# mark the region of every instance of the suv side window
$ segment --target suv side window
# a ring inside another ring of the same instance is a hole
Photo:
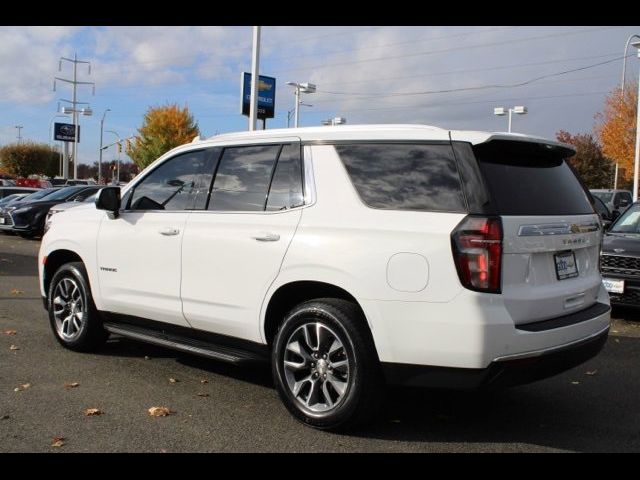
[[[135,187],[130,202],[130,210],[186,210],[195,208],[196,197],[200,201],[203,195],[198,195],[201,175],[206,173],[208,150],[195,150],[176,155],[163,163],[148,175]]]
[[[257,145],[253,146],[231,147],[225,149],[216,173],[209,203],[208,210],[223,211],[264,211],[265,205],[275,163],[281,148],[281,145]]]
[[[275,172],[273,177],[269,191],[268,200],[266,206],[266,211],[275,211],[288,209],[303,205],[304,201],[303,194],[302,171],[300,149],[299,144],[284,145],[278,159]]]
[[[466,212],[466,207],[459,174],[450,144],[379,144],[358,143],[349,145],[336,145],[335,147],[358,193],[365,204],[372,208],[385,209],[457,212]]]

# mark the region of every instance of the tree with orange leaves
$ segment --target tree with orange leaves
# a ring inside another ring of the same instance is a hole
[[[599,113],[595,117],[598,122],[595,127],[595,131],[599,138],[604,155],[620,166],[619,180],[623,183],[627,183],[632,180],[634,168],[635,140],[636,130],[636,116],[638,96],[638,84],[630,82],[625,85],[624,99],[619,88],[615,89],[606,97],[604,111]]]
[[[199,129],[187,107],[181,108],[176,104],[149,108],[145,115],[143,125],[138,130],[139,135],[131,145],[127,153],[139,168],[143,169],[159,157],[174,147],[190,142],[199,134]]]

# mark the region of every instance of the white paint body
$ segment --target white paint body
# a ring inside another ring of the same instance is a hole
[[[378,210],[367,207],[360,199],[330,141],[365,140],[467,141],[475,145],[496,137],[555,143],[520,135],[451,131],[415,125],[379,126],[347,126],[258,131],[220,136],[176,148],[156,161],[149,169],[178,153],[207,146],[244,145],[296,140],[305,141],[304,153],[306,190],[304,207],[278,212],[217,212],[213,211],[155,212],[125,212],[116,220],[89,203],[54,216],[41,245],[39,264],[42,284],[44,258],[60,248],[76,252],[85,263],[97,309],[132,315],[265,343],[264,317],[272,295],[282,286],[299,281],[319,281],[347,290],[363,308],[381,361],[410,364],[483,369],[499,357],[556,348],[599,333],[609,326],[609,313],[569,326],[541,332],[528,332],[516,329],[517,324],[553,318],[586,308],[596,301],[609,304],[597,267],[601,232],[577,234],[584,241],[575,249],[580,277],[556,281],[552,253],[559,249],[560,237],[517,237],[519,225],[596,220],[596,214],[564,217],[504,217],[503,294],[489,294],[467,290],[461,285],[452,256],[451,233],[466,215],[459,213]],[[123,189],[123,196],[146,176],[144,171]],[[278,241],[257,241],[256,235],[278,235]],[[160,231],[174,229],[179,233],[167,236]],[[117,268],[117,273],[102,271],[100,267]]]

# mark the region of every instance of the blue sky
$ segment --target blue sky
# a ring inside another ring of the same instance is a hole
[[[595,114],[602,109],[605,95],[620,84],[624,48],[627,36],[640,32],[640,27],[574,26],[538,27],[534,26],[384,27],[266,27],[262,28],[261,74],[277,77],[276,118],[267,121],[267,128],[286,127],[287,111],[293,108],[293,93],[286,81],[317,83],[318,92],[302,98],[313,107],[301,107],[301,126],[320,125],[322,120],[336,116],[346,116],[348,123],[424,123],[450,128],[506,131],[506,118],[492,115],[495,106],[526,105],[530,114],[514,117],[513,131],[551,137],[561,128],[573,133],[592,132]],[[75,51],[80,59],[92,61],[91,75],[80,65],[78,79],[97,83],[94,97],[90,87],[79,87],[79,100],[89,102],[95,115],[81,118],[82,138],[79,154],[81,164],[97,161],[100,117],[108,107],[104,130],[114,130],[122,137],[135,134],[148,107],[174,102],[189,107],[205,136],[247,129],[247,118],[240,114],[240,72],[250,71],[252,27],[174,27],[0,27],[0,145],[16,141],[16,125],[23,125],[22,138],[48,143],[50,122],[61,98],[71,99],[70,87],[59,82],[56,93],[52,91],[53,76],[71,77],[71,65],[63,63],[62,73],[57,70],[60,56],[72,57]],[[631,56],[627,61],[628,82],[637,79],[640,60]],[[602,62],[609,63],[561,75],[556,74]],[[521,87],[513,85],[546,75],[553,75]],[[104,159],[115,158],[115,149],[109,150]],[[116,137],[107,132],[104,143],[109,143]]]

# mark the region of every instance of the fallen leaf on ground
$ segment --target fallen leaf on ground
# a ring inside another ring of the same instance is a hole
[[[66,439],[63,437],[54,437],[51,445],[53,447],[61,447],[65,444],[64,440]]]
[[[201,379],[200,382],[202,384],[207,384],[208,382],[209,381],[205,379]]]
[[[19,350],[21,349],[17,346],[12,344],[13,345],[10,345],[9,349],[13,351]]]
[[[0,262],[13,263],[11,260],[4,258],[0,258]]]
[[[149,415],[156,417],[162,417],[167,416],[173,413],[169,408],[165,407],[152,407],[148,409]]]
[[[152,358],[148,356],[145,356],[144,358],[145,360],[149,360]]]
[[[69,389],[78,387],[81,384],[78,382],[74,382],[70,383],[67,383],[64,385],[65,389]]]
[[[6,335],[10,335],[12,336],[17,334],[17,332],[16,330],[8,329],[6,331],[5,329],[3,333]]]
[[[89,408],[84,411],[85,416],[98,416],[103,414],[104,412],[97,408]]]
[[[617,330],[612,330],[612,333],[619,333],[619,331]]]
[[[209,394],[207,393],[197,393],[197,396],[204,397],[209,397]]]
[[[24,294],[24,291],[17,289],[13,288],[10,293],[15,296],[18,295]]]
[[[572,381],[571,383],[574,385],[578,385],[581,383],[578,381]]]
[[[4,415],[0,417],[0,420],[5,420],[10,419],[10,416],[8,415]]]
[[[616,343],[620,343],[619,339],[615,338],[617,339],[614,339],[615,344]]]
[[[23,384],[18,387],[14,389],[15,392],[25,390],[31,387],[30,383],[25,383],[27,384]]]
[[[597,368],[596,370],[590,371],[585,372],[585,375],[592,376],[596,375],[597,373]]]
[[[172,383],[178,383],[179,381],[178,379],[174,378],[169,378],[169,382]]]

